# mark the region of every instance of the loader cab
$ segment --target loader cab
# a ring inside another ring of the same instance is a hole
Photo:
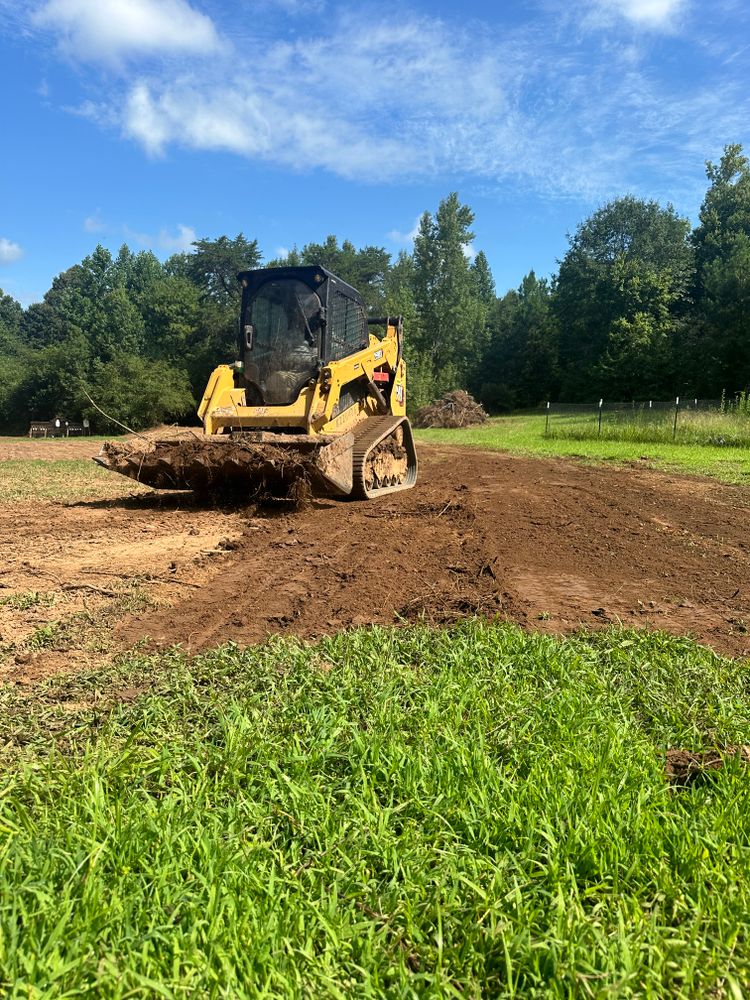
[[[260,269],[237,274],[242,290],[239,347],[243,367],[242,382],[245,389],[248,405],[288,405],[295,401],[304,386],[316,380],[319,369],[330,362],[354,353],[368,344],[367,318],[363,300],[357,291],[323,267],[305,266]]]

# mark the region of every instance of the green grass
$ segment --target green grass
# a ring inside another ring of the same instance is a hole
[[[30,590],[14,594],[4,598],[0,598],[0,606],[4,606],[14,610],[24,611],[36,607],[48,607],[54,604],[58,595],[53,592],[43,592]]]
[[[10,502],[43,499],[66,501],[105,499],[147,490],[135,482],[103,470],[90,460],[68,460],[15,459],[0,461],[0,502]]]
[[[624,463],[646,459],[656,468],[710,476],[731,483],[747,483],[750,475],[750,448],[675,442],[647,442],[625,439],[615,440],[593,437],[574,438],[545,436],[545,417],[534,414],[491,419],[485,425],[459,430],[417,430],[417,441],[451,445],[459,445],[531,455],[574,457],[592,461]]]
[[[745,662],[724,660],[686,640],[616,631],[562,640],[471,621],[449,631],[361,629],[311,646],[281,640],[243,651],[230,645],[189,661],[177,653],[131,659],[102,673],[56,680],[32,689],[0,688],[0,859],[0,980],[11,997],[513,997],[739,997],[750,982],[750,774],[733,764],[705,785],[670,793],[663,776],[664,749],[750,742],[750,683]]]
[[[693,445],[707,445],[748,449],[750,445],[750,419],[745,411],[723,413],[716,410],[683,410],[678,413],[676,425],[674,410],[640,408],[636,410],[603,411],[601,428],[597,412],[581,413],[567,411],[550,414],[549,437],[578,440],[597,439],[638,443]]]

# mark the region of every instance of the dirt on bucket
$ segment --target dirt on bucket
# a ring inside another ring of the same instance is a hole
[[[293,449],[281,448],[269,444],[245,443],[240,439],[183,434],[169,438],[105,443],[96,460],[102,467],[158,489],[194,490],[198,492],[244,489],[249,497],[265,494],[286,496],[300,490],[300,485],[308,482],[308,472],[304,457]]]

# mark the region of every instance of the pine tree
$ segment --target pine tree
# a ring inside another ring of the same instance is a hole
[[[452,389],[465,388],[469,385],[478,354],[482,352],[486,330],[489,288],[489,271],[483,254],[478,269],[473,270],[469,261],[474,234],[470,228],[475,217],[469,206],[461,204],[455,192],[441,202],[434,217],[428,211],[422,216],[414,246],[414,298],[418,320],[417,339],[412,349],[421,357],[424,368],[422,377],[432,398]]]

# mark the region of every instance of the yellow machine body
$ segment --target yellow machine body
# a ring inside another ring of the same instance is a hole
[[[247,406],[245,389],[235,387],[235,369],[229,365],[221,365],[214,370],[206,387],[198,412],[208,436],[228,431],[297,429],[300,433],[317,434],[340,434],[354,429],[363,419],[383,413],[375,394],[369,394],[363,399],[339,412],[341,391],[344,386],[363,378],[374,384],[377,371],[392,372],[395,376],[391,402],[387,411],[394,416],[406,416],[406,366],[403,359],[398,360],[397,327],[389,324],[383,340],[370,334],[368,347],[344,359],[331,362],[321,370],[319,379],[312,385],[304,387],[295,401],[287,406],[273,405]]]

